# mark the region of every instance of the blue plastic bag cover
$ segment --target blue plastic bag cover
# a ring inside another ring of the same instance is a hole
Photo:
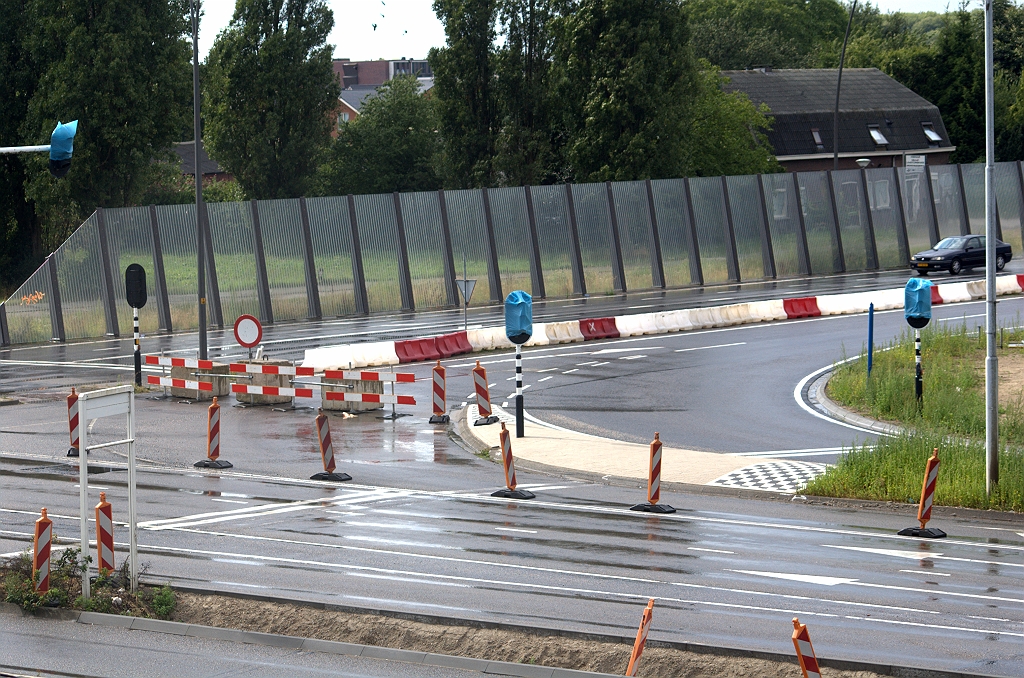
[[[505,323],[506,335],[512,343],[521,344],[526,343],[532,335],[532,296],[524,291],[518,290],[510,293],[505,300]]]
[[[931,282],[920,278],[911,278],[908,282],[905,288],[905,318],[917,317],[922,318],[931,318]]]
[[[75,120],[68,123],[58,123],[51,135],[50,152],[50,160],[65,160],[72,157],[73,149],[73,140],[77,130],[78,121]]]

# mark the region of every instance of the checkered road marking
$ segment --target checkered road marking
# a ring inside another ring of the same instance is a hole
[[[515,423],[515,413],[511,413],[492,403],[492,414],[498,417],[499,422],[503,422],[507,425]],[[468,422],[472,425],[481,418],[479,411],[476,404],[469,404],[466,408]]]
[[[706,484],[714,486],[731,487],[794,494],[801,490],[809,481],[825,472],[827,468],[827,464],[799,461],[780,461],[750,465],[725,475]]]

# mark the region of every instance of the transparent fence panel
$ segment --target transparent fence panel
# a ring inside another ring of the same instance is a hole
[[[243,314],[249,314],[259,317],[259,302],[257,290],[257,276],[251,206],[251,202],[233,202],[229,203],[211,203],[206,206],[210,224],[210,234],[213,246],[223,315],[225,325],[233,325],[237,317]]]
[[[503,290],[506,295],[513,290],[524,290],[536,295],[532,288],[529,252],[531,245],[525,191],[522,187],[490,189],[488,193],[490,201],[493,226]]]
[[[652,180],[652,190],[661,246],[666,286],[675,287],[693,284],[689,263],[688,233],[690,226],[684,185],[681,179]]]
[[[927,194],[926,173],[907,173],[903,167],[896,169],[900,185],[907,231],[910,255],[929,249],[935,244],[930,236],[933,226],[933,215]]]
[[[900,255],[900,233],[903,228],[895,187],[896,176],[893,168],[872,168],[866,170],[868,193],[868,200],[874,228],[880,268],[894,268],[906,266],[908,262]]]
[[[400,310],[402,306],[399,275],[398,232],[392,194],[358,196],[354,198],[356,215],[370,312]]]
[[[120,332],[125,336],[133,336],[133,312],[125,299],[124,288],[125,269],[132,263],[140,264],[146,271],[147,303],[139,312],[141,332],[154,332],[159,330],[158,305],[149,207],[133,207],[104,210],[107,241],[118,321]]]
[[[646,289],[653,287],[651,253],[652,248],[650,219],[645,182],[639,181],[630,182],[612,182],[612,192],[616,211],[627,290]]]
[[[777,277],[795,276],[800,274],[799,246],[799,214],[797,213],[795,192],[791,174],[762,174],[762,179],[776,268]]]
[[[356,313],[352,260],[352,240],[347,197],[314,198],[307,199],[307,208],[310,224],[313,255],[323,317],[348,315]]]
[[[612,247],[610,233],[610,217],[605,184],[575,184],[571,187],[576,211],[581,253],[587,290],[590,295],[613,293],[612,263]]]
[[[1003,241],[1009,243],[1012,247],[1012,252],[1015,257],[1019,257],[1024,249],[1022,242],[1022,200],[1023,199],[1016,162],[1004,162],[995,164],[994,173],[994,185]]]
[[[470,305],[483,305],[489,303],[491,294],[488,273],[488,242],[486,232],[486,220],[481,190],[454,190],[444,192],[453,246],[453,256],[457,278],[475,279],[476,282]]]
[[[833,172],[833,187],[846,267],[846,271],[860,271],[875,267],[876,263],[870,253],[870,238],[868,226],[868,210],[863,190],[862,179],[859,170],[841,170]]]
[[[983,163],[961,164],[966,205],[969,221],[969,229],[972,234],[985,234],[985,167]]]
[[[297,199],[284,200],[267,200],[257,202],[274,320],[292,320],[306,318],[308,313],[308,298],[305,283],[305,267],[303,255],[304,244],[299,203]]]
[[[444,277],[445,245],[438,192],[429,191],[415,193],[401,194],[400,199],[406,236],[414,299],[417,308],[435,308],[447,305],[448,301]]]
[[[173,330],[194,329],[198,328],[197,293],[197,252],[196,247],[197,237],[194,205],[170,205],[156,207],[157,219],[163,257],[172,325]],[[207,281],[207,291],[212,288]]]
[[[571,236],[565,188],[564,184],[556,186],[539,186],[531,188],[546,293],[548,297],[568,297],[573,295],[573,288]]]
[[[11,344],[35,343],[49,341],[54,335],[51,321],[50,308],[52,296],[49,274],[47,268],[48,264],[44,263],[4,302],[10,336]]]
[[[727,227],[721,180],[717,177],[690,178],[690,186],[700,254],[705,283],[723,282],[728,280],[727,247],[726,243]]]
[[[801,197],[812,274],[834,273],[841,271],[838,245],[834,233],[834,218],[828,191],[827,174],[822,172],[803,172],[797,174]]]
[[[956,164],[946,166],[929,166],[936,212],[938,223],[938,230],[940,238],[960,235],[963,215],[959,183]]]
[[[106,330],[104,309],[102,299],[103,272],[99,243],[97,218],[94,213],[55,253],[58,282],[60,289],[66,337],[70,339],[104,336]]]
[[[757,184],[758,179],[756,175],[727,177],[728,194],[739,263],[741,280],[757,279],[766,277],[761,234],[763,226],[763,214]]]

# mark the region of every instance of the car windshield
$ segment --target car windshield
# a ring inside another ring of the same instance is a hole
[[[935,250],[948,249],[961,249],[964,245],[964,238],[945,238],[938,243],[934,248]]]

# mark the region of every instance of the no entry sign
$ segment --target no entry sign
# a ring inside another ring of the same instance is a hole
[[[262,335],[263,329],[258,319],[251,315],[246,314],[238,317],[234,325],[234,335],[238,344],[246,348],[250,349],[258,345],[262,339]]]

